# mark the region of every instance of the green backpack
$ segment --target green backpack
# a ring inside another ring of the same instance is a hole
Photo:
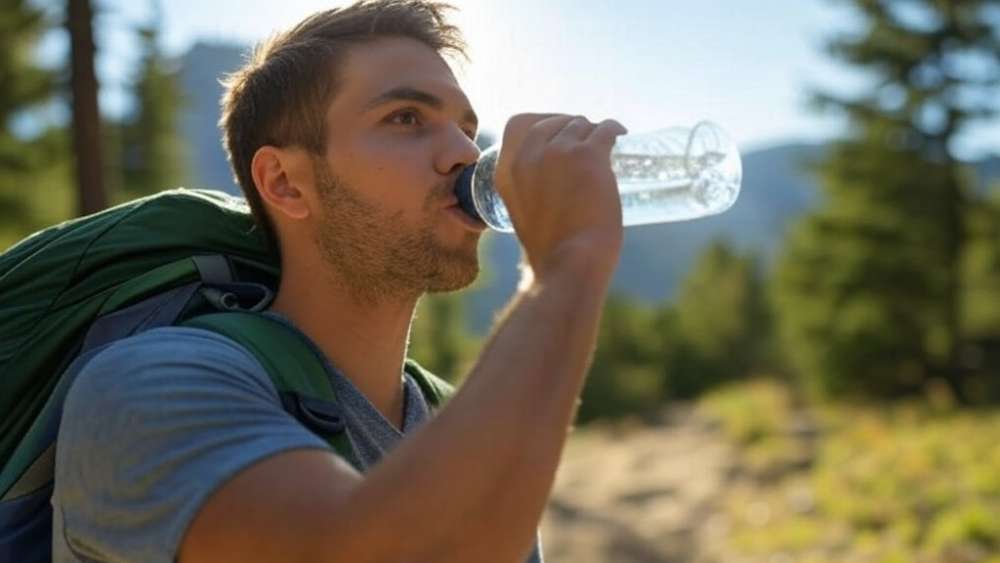
[[[177,188],[39,231],[0,255],[0,561],[48,561],[51,557],[51,504],[56,439],[64,398],[75,376],[90,359],[112,342],[159,326],[180,325],[216,331],[240,343],[262,364],[278,391],[285,410],[323,439],[357,468],[357,459],[348,441],[322,361],[308,342],[278,321],[258,313],[270,303],[280,278],[280,260],[255,225],[244,200],[220,192]],[[455,392],[451,386],[408,359],[405,370],[415,379],[432,408],[438,408]]]

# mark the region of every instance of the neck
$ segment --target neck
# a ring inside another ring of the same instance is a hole
[[[401,429],[403,414],[403,398],[402,373],[412,318],[419,296],[373,299],[362,291],[351,289],[342,277],[327,269],[283,262],[281,285],[271,309],[289,318],[321,349],[331,363],[361,391],[386,419]]]

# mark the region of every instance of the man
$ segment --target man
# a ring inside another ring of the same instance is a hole
[[[418,0],[381,0],[319,13],[268,42],[228,84],[222,122],[233,169],[261,226],[272,235],[282,254],[282,281],[269,315],[304,333],[328,360],[331,379],[345,409],[348,432],[366,467],[360,473],[285,412],[261,365],[235,343],[207,331],[176,327],[155,329],[112,345],[86,365],[66,400],[56,464],[54,554],[56,561],[216,562],[220,561],[471,562],[541,561],[536,530],[549,495],[593,346],[602,305],[622,242],[621,210],[608,154],[622,125],[557,114],[514,116],[505,129],[496,180],[526,254],[525,279],[459,393],[432,420],[417,385],[402,371],[413,310],[424,293],[455,290],[470,284],[478,274],[477,247],[483,226],[460,212],[453,190],[459,171],[476,161],[476,117],[441,53],[462,50],[457,30],[444,21],[441,4]]]

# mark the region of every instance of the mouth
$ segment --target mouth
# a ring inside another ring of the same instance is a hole
[[[465,211],[455,198],[454,202],[445,202],[450,204],[446,206],[443,210],[446,214],[450,215],[459,221],[466,229],[481,233],[487,229],[487,225],[482,221],[472,216]]]
[[[459,205],[459,201],[456,189],[459,177],[458,175],[455,175],[446,181],[442,187],[442,191],[443,199],[442,203],[445,208],[453,207]]]
[[[469,230],[481,232],[487,229],[487,225],[482,221],[472,216],[463,209],[455,192],[455,189],[459,178],[457,174],[455,177],[447,181],[444,185],[446,197],[441,202],[441,209],[448,214],[453,216]]]

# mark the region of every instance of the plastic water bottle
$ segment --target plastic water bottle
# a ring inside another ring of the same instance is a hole
[[[618,183],[625,226],[688,220],[721,213],[733,205],[739,194],[742,175],[741,159],[735,145],[722,129],[711,122],[704,121],[691,128],[676,127],[653,132],[619,136],[611,152],[611,166]],[[500,147],[495,145],[483,151],[477,163],[465,169],[457,182],[456,191],[461,207],[470,215],[480,219],[492,229],[503,232],[514,232],[508,212],[494,186],[494,174]]]

